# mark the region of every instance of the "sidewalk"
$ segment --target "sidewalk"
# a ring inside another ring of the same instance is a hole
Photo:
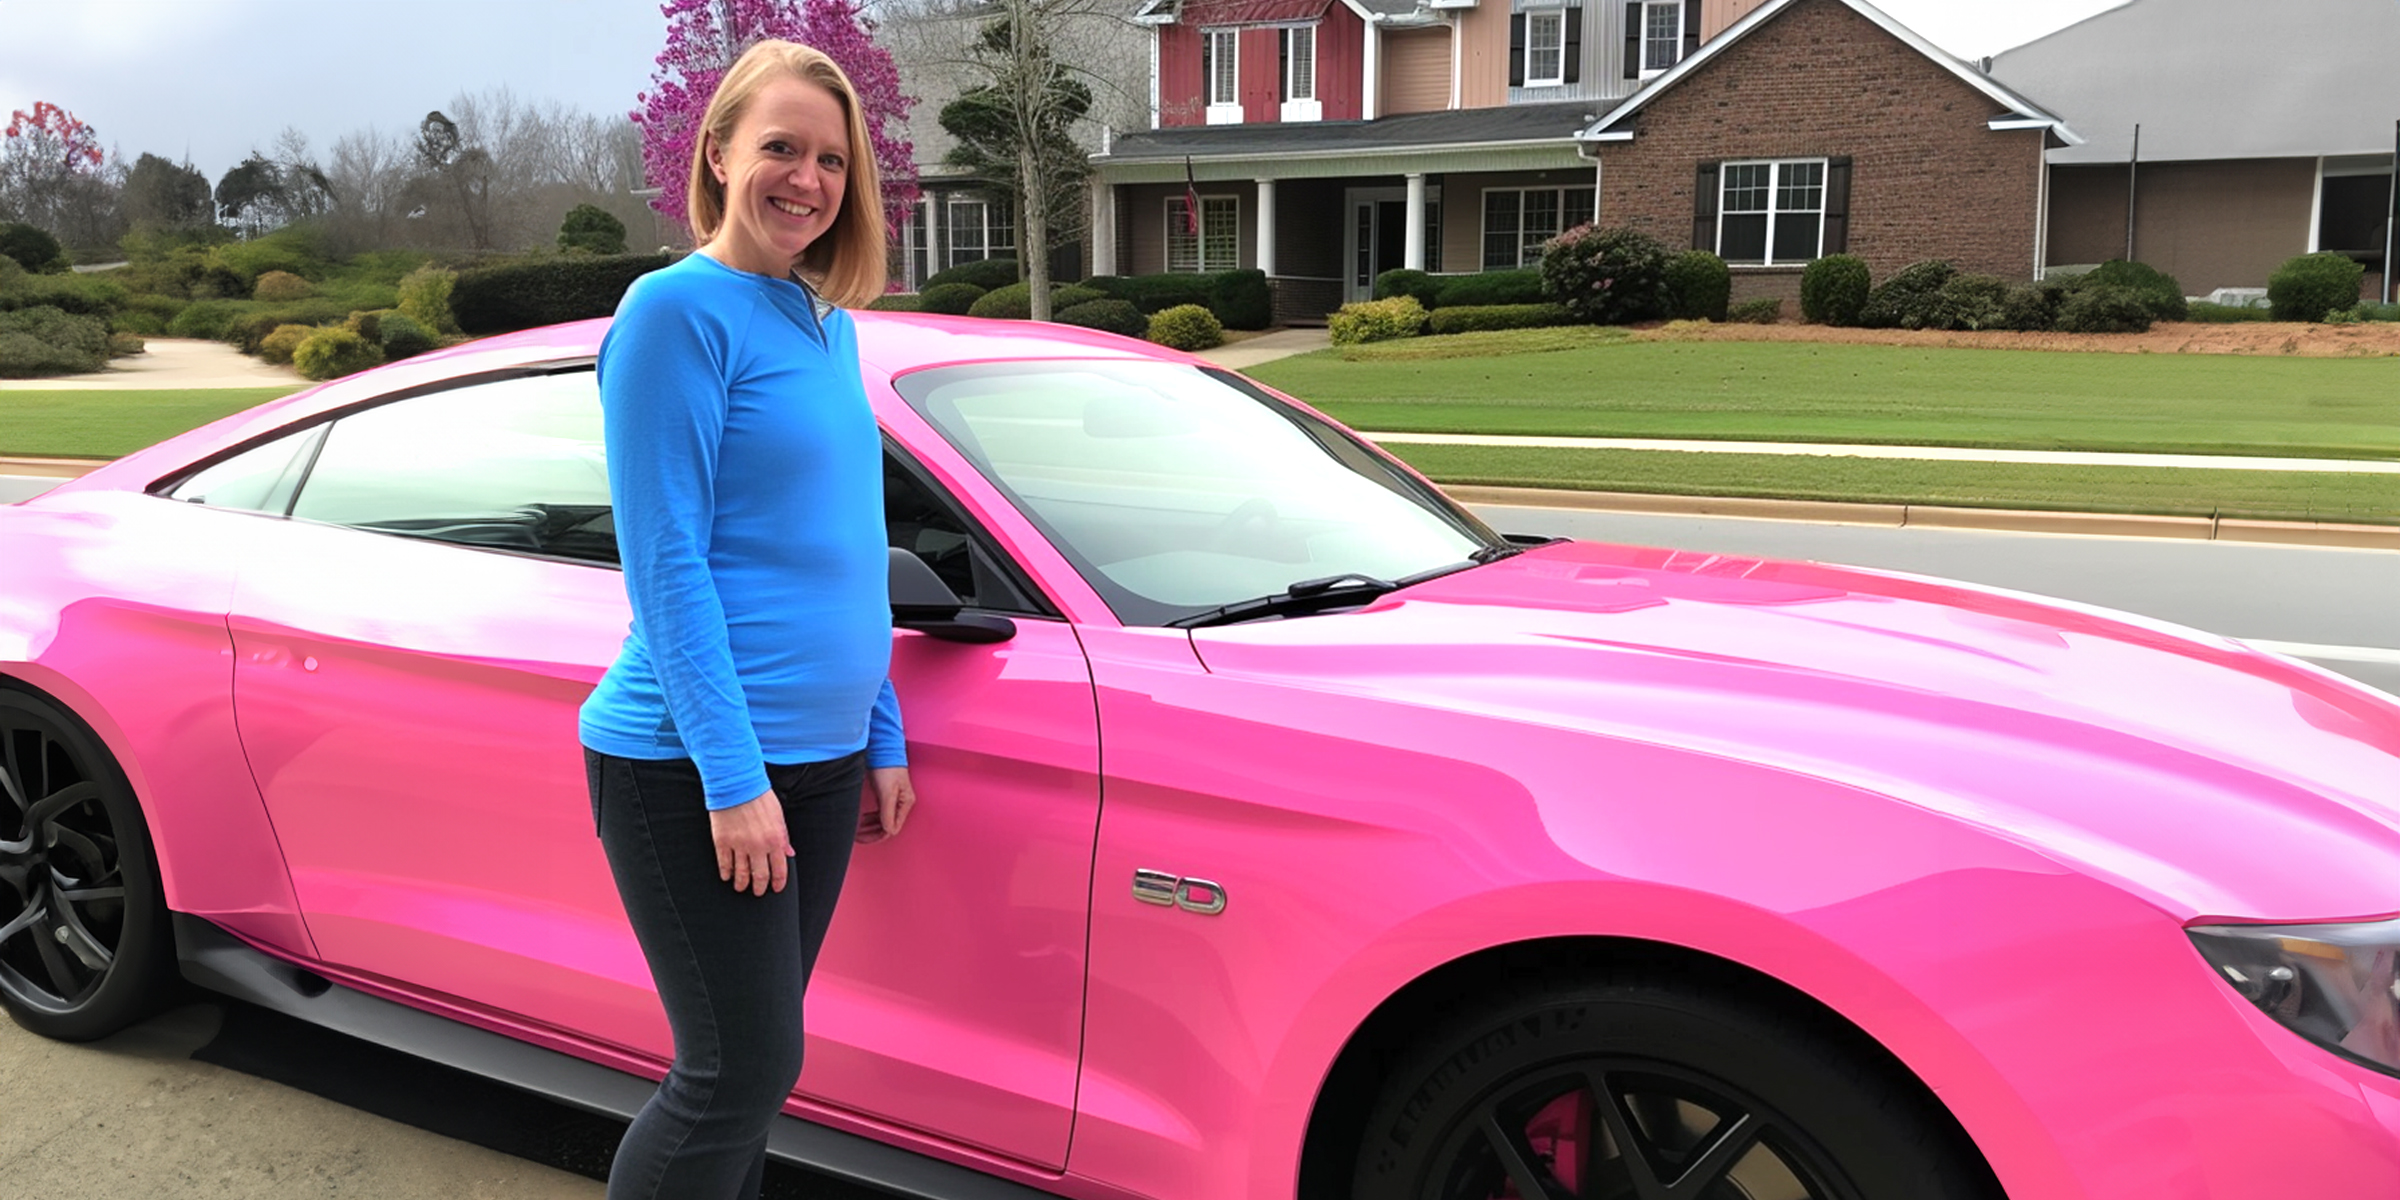
[[[95,373],[27,379],[0,379],[0,390],[119,390],[284,387],[294,389],[309,385],[295,370],[244,356],[231,346],[206,339],[145,338],[146,350],[140,355],[113,360],[108,369]]]
[[[2377,474],[2400,474],[2400,461],[2325,459],[2171,454],[2012,450],[1878,444],[1786,443],[1676,439],[1598,438],[1360,431],[1362,436],[1382,444],[1407,444],[1807,456],[2024,464]]]
[[[1286,328],[1272,331],[1210,350],[1199,352],[1199,356],[1223,367],[1239,370],[1278,359],[1330,348],[1330,334],[1325,328]]]

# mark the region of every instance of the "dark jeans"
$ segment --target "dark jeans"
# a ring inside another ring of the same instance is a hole
[[[600,840],[672,1029],[675,1054],[672,1069],[629,1128],[614,1158],[607,1191],[608,1200],[752,1200],[759,1195],[769,1128],[797,1081],[803,1054],[802,997],[849,865],[865,771],[863,752],[832,761],[768,768],[796,854],[785,890],[755,897],[720,879],[701,780],[691,760],[639,761],[585,751]]]

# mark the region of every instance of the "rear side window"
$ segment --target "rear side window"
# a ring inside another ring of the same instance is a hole
[[[352,414],[333,423],[289,511],[292,517],[391,534],[593,562],[617,562],[595,375],[582,371],[485,383],[411,398]]]
[[[284,515],[326,429],[320,426],[257,446],[196,472],[167,493],[170,499],[214,507]]]

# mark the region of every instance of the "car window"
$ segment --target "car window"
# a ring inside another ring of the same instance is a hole
[[[595,377],[587,371],[495,381],[405,399],[345,416],[332,425],[290,511],[293,517],[398,535],[611,564],[617,558]]]
[[[885,516],[889,546],[908,551],[927,563],[963,602],[972,607],[1009,613],[1047,614],[1047,606],[1029,598],[1037,594],[1008,567],[1006,558],[960,516],[956,507],[940,489],[896,449],[887,445],[883,464]]]
[[[196,472],[166,493],[170,499],[216,507],[283,515],[289,508],[293,494],[326,430],[322,425],[256,446]]]

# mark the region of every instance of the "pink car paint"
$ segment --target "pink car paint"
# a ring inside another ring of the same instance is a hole
[[[792,1112],[1086,1200],[1290,1198],[1325,1076],[1361,1023],[1416,978],[1494,947],[1550,939],[1620,938],[1683,947],[1753,968],[1846,1017],[1932,1088],[2020,1200],[2184,1200],[2400,1193],[2400,1079],[2335,1057],[2276,1024],[2225,987],[2184,938],[2188,923],[2357,920],[2400,913],[2400,711],[2388,698],[2218,638],[1977,589],[1855,569],[1568,543],[1416,586],[1352,613],[1186,631],[1123,626],[1027,519],[889,390],[888,378],[926,365],[1047,358],[1181,357],[1080,330],[861,315],[862,348],[886,430],[977,515],[1060,611],[989,647],[894,635],[922,808],[902,839],[861,848],[811,999],[811,1054]],[[663,1070],[665,1032],[592,835],[572,717],[626,626],[613,572],[170,503],[142,489],[214,450],[405,387],[593,353],[603,322],[489,340],[347,380],[215,423],[0,513],[0,672],[55,695],[98,728],[143,799],[173,905],[351,985],[635,1072]],[[1134,899],[1137,869],[1208,881],[1228,902],[1213,916]]]

